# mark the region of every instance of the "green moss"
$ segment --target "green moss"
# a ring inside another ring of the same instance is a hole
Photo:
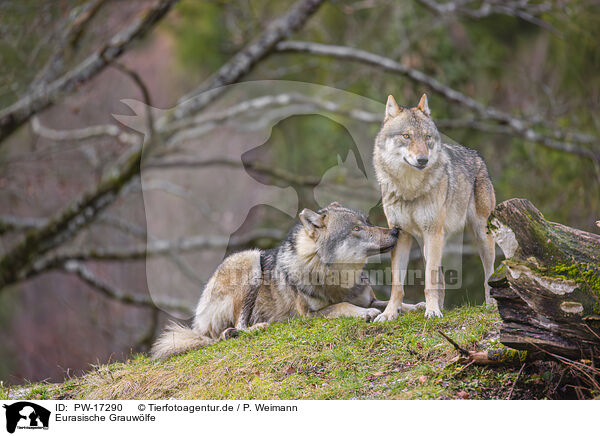
[[[527,359],[528,355],[528,351],[519,350],[508,348],[503,348],[497,353],[495,353],[497,357],[498,361],[505,362],[517,362],[524,363]]]
[[[600,275],[591,265],[584,263],[573,263],[571,264],[561,264],[555,265],[552,269],[557,277],[575,281],[581,287],[590,291],[592,295],[596,300],[593,304],[593,311],[598,315],[600,315]]]
[[[595,291],[600,292],[600,276],[592,269],[591,265],[584,263],[575,263],[573,264],[562,264],[556,265],[553,269],[557,274],[580,283],[584,284]]]
[[[540,253],[544,259],[557,261],[563,258],[563,254],[559,248],[554,242],[554,238],[549,237],[548,230],[543,224],[532,219],[530,223],[530,227],[534,241],[535,247],[532,247],[531,253]]]

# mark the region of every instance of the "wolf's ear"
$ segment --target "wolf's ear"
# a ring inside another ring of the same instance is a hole
[[[386,105],[386,111],[384,121],[386,121],[391,118],[393,118],[397,116],[402,112],[402,108],[397,104],[393,96],[389,94],[388,99]]]
[[[309,209],[304,208],[300,213],[299,216],[301,222],[311,238],[315,239],[317,229],[324,227],[324,215],[320,214]]]
[[[425,115],[430,116],[430,108],[429,110],[427,95],[423,94],[421,98],[417,107],[420,111],[422,111]]]
[[[327,207],[329,208],[330,207],[339,207],[341,206],[339,202],[335,201],[331,202]]]

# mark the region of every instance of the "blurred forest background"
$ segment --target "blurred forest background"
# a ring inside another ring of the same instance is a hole
[[[209,271],[207,257],[217,246],[219,255],[251,246],[273,247],[294,220],[272,205],[260,206],[260,198],[249,199],[249,212],[228,239],[213,238],[213,227],[193,228],[190,245],[177,238],[165,247],[148,238],[140,169],[141,147],[178,143],[177,133],[194,132],[181,142],[200,148],[204,136],[192,128],[216,123],[205,153],[213,161],[192,165],[206,191],[189,194],[200,203],[206,198],[212,222],[223,223],[231,219],[225,206],[216,211],[209,204],[226,201],[228,174],[246,138],[228,131],[226,108],[243,102],[200,91],[248,80],[282,80],[306,82],[337,88],[383,103],[391,92],[401,105],[414,106],[425,91],[440,131],[459,143],[478,150],[486,159],[499,202],[514,197],[527,197],[551,220],[596,233],[600,210],[600,1],[407,0],[305,1],[245,0],[236,1],[164,0],[4,0],[0,2],[0,328],[0,379],[6,383],[61,379],[81,373],[95,363],[126,359],[132,352],[145,351],[168,317],[152,304],[146,278],[146,256],[170,259],[196,291],[184,303],[167,300],[160,307],[185,316],[188,301],[196,301]],[[313,190],[323,175],[353,148],[352,139],[342,124],[317,114],[285,116],[274,128],[266,145],[243,155],[243,170],[261,183],[296,190],[299,208],[316,206]],[[462,289],[448,296],[446,306],[483,303],[482,269],[477,255],[465,248]],[[133,114],[120,100],[135,99],[162,109],[172,108],[191,97],[191,104],[181,103],[181,110],[161,112],[144,119],[147,125],[145,137],[117,122],[111,114]],[[366,137],[374,138],[384,113],[366,113],[361,121]],[[369,211],[374,222],[386,225],[380,204]],[[420,286],[408,291],[408,300],[423,299]],[[302,101],[335,112],[339,108],[316,101]],[[202,171],[209,166],[219,172],[202,178]],[[389,287],[381,286],[376,289],[385,299]],[[254,106],[255,120],[267,112]],[[166,213],[162,228],[174,226]],[[417,252],[412,267],[423,268]]]

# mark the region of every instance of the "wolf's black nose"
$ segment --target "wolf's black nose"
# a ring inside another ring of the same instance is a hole
[[[419,166],[425,166],[428,162],[428,158],[426,157],[420,157],[416,159]]]
[[[398,227],[394,227],[391,232],[391,235],[394,237],[398,237],[399,233],[400,233],[400,229]]]

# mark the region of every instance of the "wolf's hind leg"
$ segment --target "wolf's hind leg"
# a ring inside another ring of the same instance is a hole
[[[416,304],[402,303],[401,307],[399,310],[399,314],[415,311],[424,310],[426,306],[424,302],[420,302]],[[385,301],[376,299],[371,302],[370,307],[375,308],[383,312],[387,307],[388,301]]]
[[[359,295],[355,298],[347,301],[353,304],[362,307],[371,308],[375,308],[381,311],[385,310],[389,302],[377,299],[373,291],[371,285],[365,287],[365,290]],[[413,304],[403,303],[399,309],[399,314],[404,313],[410,312],[418,310],[425,310],[425,302],[419,302],[421,303]]]
[[[313,313],[315,316],[322,316],[329,319],[341,317],[346,317],[361,318],[368,322],[372,321],[382,312],[375,308],[365,308],[354,305],[348,302],[342,302],[325,307],[325,308]]]
[[[426,303],[424,302],[420,302],[416,304],[413,304],[403,303],[400,312],[403,313],[411,312],[415,311],[424,310],[426,309]]]
[[[477,247],[484,271],[484,278],[485,300],[486,304],[495,306],[496,302],[490,295],[490,288],[488,281],[494,270],[495,254],[495,242],[493,236],[488,232],[484,221],[477,226],[473,225],[473,231]]]
[[[477,247],[484,270],[484,278],[485,298],[486,304],[497,304],[490,294],[490,288],[488,281],[494,269],[495,253],[495,242],[493,236],[488,232],[487,225],[487,221],[491,213],[495,207],[495,194],[494,189],[484,165],[475,180],[474,201],[474,210],[470,211],[469,218],[471,229],[475,237]]]
[[[353,298],[348,300],[348,302],[354,305],[365,308],[375,308],[381,311],[385,310],[388,302],[377,299],[373,290],[370,285],[366,285],[361,293]]]
[[[375,308],[381,311],[384,311],[387,306],[388,302],[383,300],[374,299],[370,304],[369,307]]]

